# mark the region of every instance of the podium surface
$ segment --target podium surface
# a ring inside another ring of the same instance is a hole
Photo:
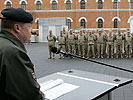
[[[95,73],[82,71],[76,70],[67,70],[69,71],[58,72],[47,76],[42,78],[38,79],[38,81],[40,84],[45,82],[51,80],[61,79],[65,81],[64,82],[79,86],[81,86],[75,90],[68,93],[54,100],[111,100],[111,92],[116,89],[120,87],[121,86],[128,84],[132,82],[132,79],[124,78],[113,76],[106,75]]]

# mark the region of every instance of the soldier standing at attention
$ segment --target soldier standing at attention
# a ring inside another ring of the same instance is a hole
[[[70,30],[70,32],[67,37],[68,43],[68,52],[72,54],[75,54],[75,37],[72,30]]]
[[[107,38],[107,57],[108,59],[110,54],[112,59],[113,58],[114,52],[114,37],[111,30],[110,30],[108,35]]]
[[[64,36],[62,31],[60,31],[60,35],[57,37],[58,45],[59,49],[65,51],[65,40],[66,42],[65,36]],[[62,54],[59,54],[59,59],[63,58],[65,57],[60,55]]]
[[[104,43],[105,38],[101,31],[99,31],[99,35],[97,37],[97,48],[98,54],[98,58],[101,58],[99,57],[103,58],[103,55]]]
[[[121,30],[118,30],[118,34],[116,34],[116,58],[118,58],[119,53],[122,59],[123,58],[122,51],[122,49],[123,45],[122,47],[123,43],[123,37],[120,31]]]
[[[126,58],[131,58],[131,55],[132,43],[133,40],[131,35],[129,31],[128,31],[126,36],[125,39],[125,44],[126,54]]]
[[[82,30],[81,30],[79,35],[78,36],[78,48],[79,56],[83,57],[84,59],[85,55],[85,46],[84,48],[85,44],[85,40],[86,40],[85,36],[82,32]]]
[[[52,29],[51,31],[50,29],[49,34],[47,37],[48,43],[49,56],[48,60],[49,59],[51,59],[52,57],[52,55],[51,48],[55,46],[56,38],[52,33]],[[53,59],[55,59],[55,54],[53,53]]]
[[[67,39],[68,33],[65,29],[65,27],[63,27],[63,36],[64,36],[66,40],[65,45],[65,51],[68,52],[68,40]]]
[[[88,45],[88,54],[87,54],[89,59],[90,56],[90,49],[92,53],[92,57],[95,58],[94,45],[95,38],[94,35],[94,31],[90,32],[89,32],[87,39]]]
[[[78,32],[75,32],[75,54],[78,55]]]

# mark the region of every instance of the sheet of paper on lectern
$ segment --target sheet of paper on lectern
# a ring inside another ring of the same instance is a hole
[[[45,94],[45,98],[51,100],[53,100],[65,94],[78,88],[80,87],[72,84],[64,83],[65,82],[61,79],[56,79],[58,80],[51,80],[47,82],[40,84],[41,86],[41,91]]]

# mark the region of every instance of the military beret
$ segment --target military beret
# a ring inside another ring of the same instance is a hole
[[[8,19],[13,20],[18,22],[31,23],[33,21],[33,17],[30,13],[25,11],[24,9],[20,8],[14,8],[10,7],[10,8],[5,9],[1,11],[1,14],[4,16],[0,18],[3,19]]]

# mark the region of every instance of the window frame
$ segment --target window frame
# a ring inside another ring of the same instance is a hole
[[[11,7],[11,3],[8,1],[6,4],[6,8],[10,8]]]
[[[86,28],[86,23],[85,19],[81,19],[80,24],[80,25],[82,28]]]
[[[86,8],[85,3],[86,5],[85,0],[81,0],[80,3],[80,9],[85,9]]]
[[[57,2],[54,0],[52,2],[52,10],[57,10]]]
[[[23,1],[21,3],[21,8],[25,10],[26,10],[26,3],[27,2]]]
[[[36,10],[41,10],[41,3],[42,2],[38,1],[36,3]]]
[[[114,20],[114,28],[118,28],[118,24],[119,22],[117,18],[115,19]]]
[[[71,2],[72,1],[68,0],[66,2],[66,10],[71,10]]]
[[[98,19],[98,28],[103,28],[103,20],[102,19]]]

